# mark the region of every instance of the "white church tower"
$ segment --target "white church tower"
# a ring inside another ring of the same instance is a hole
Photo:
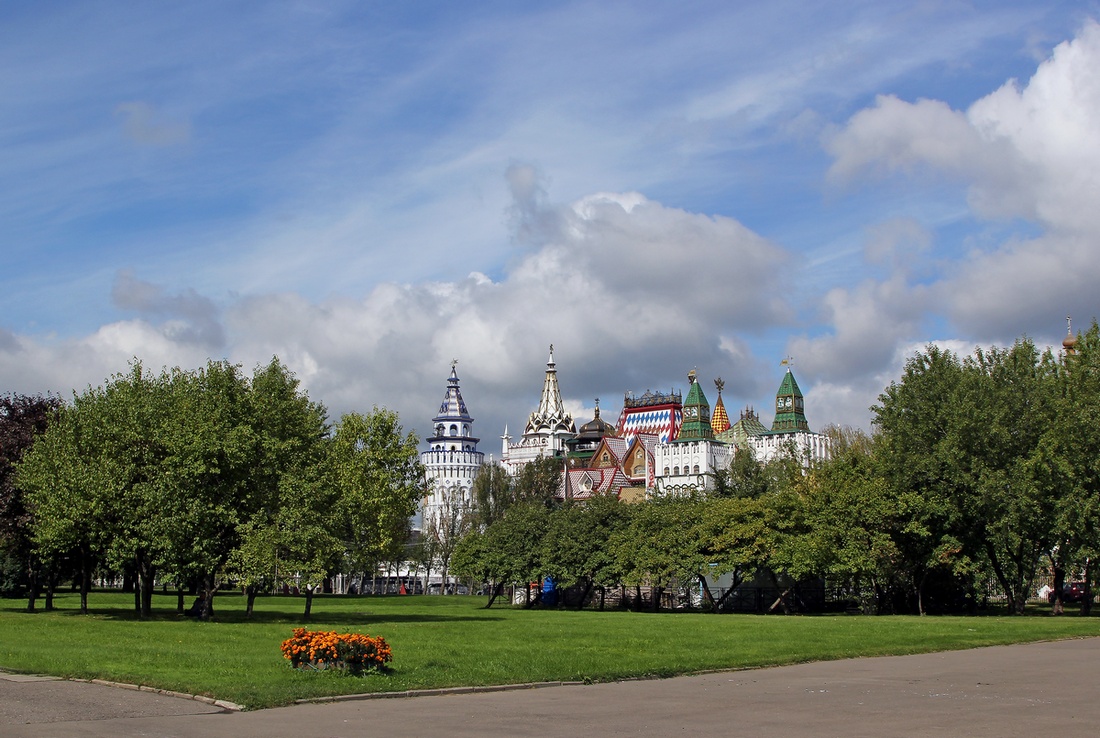
[[[421,462],[425,468],[429,491],[423,502],[419,523],[421,531],[428,531],[434,522],[438,526],[446,521],[440,518],[453,518],[455,514],[470,508],[473,484],[485,455],[477,450],[478,438],[473,436],[473,421],[461,396],[456,368],[457,361],[453,361],[445,395],[438,414],[433,419],[433,433],[428,439],[429,449],[421,453]]]
[[[577,434],[572,416],[565,409],[558,383],[556,365],[551,344],[539,406],[529,417],[522,437],[518,443],[512,444],[506,427],[502,442],[502,463],[511,474],[515,474],[521,467],[541,456],[556,456],[564,454],[566,449],[565,442]]]

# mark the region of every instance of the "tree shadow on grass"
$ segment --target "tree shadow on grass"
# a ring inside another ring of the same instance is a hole
[[[211,623],[248,623],[317,626],[372,626],[389,623],[491,622],[504,620],[507,615],[487,612],[479,604],[440,600],[424,597],[406,599],[398,596],[353,596],[327,595],[315,597],[310,618],[304,616],[305,597],[279,595],[258,597],[252,617],[246,615],[243,596],[236,592],[223,592],[214,598],[214,613]],[[118,621],[141,621],[140,617],[121,597],[106,606],[92,601],[87,617]],[[151,621],[185,621],[194,619],[178,613],[175,593],[158,593],[154,595]],[[48,613],[66,617],[83,615],[70,603],[64,601]],[[34,613],[25,614],[47,613],[41,608]]]

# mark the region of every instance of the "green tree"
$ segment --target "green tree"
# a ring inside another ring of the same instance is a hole
[[[504,467],[494,463],[482,463],[474,482],[472,493],[478,525],[483,529],[502,517],[505,511],[513,502],[513,480]]]
[[[804,488],[806,524],[797,544],[803,547],[810,568],[836,582],[845,582],[867,612],[886,612],[891,609],[895,593],[906,590],[904,574],[896,563],[901,559],[898,541],[909,522],[904,499],[893,493],[876,469],[873,439],[858,431],[838,429],[831,436],[831,457],[812,472]]]
[[[958,501],[965,527],[957,533],[977,559],[981,557],[990,566],[1005,595],[1010,612],[1022,614],[1040,558],[1049,548],[1057,488],[1048,471],[1050,459],[1043,449],[1042,439],[1056,423],[1057,371],[1051,353],[1040,354],[1032,342],[1025,337],[1007,349],[978,350],[964,364],[964,378],[957,402],[967,411],[956,416],[960,430],[952,435],[967,463],[960,465],[962,498]]]
[[[446,594],[451,559],[459,541],[473,529],[476,519],[476,515],[469,504],[456,493],[447,492],[443,496],[440,504],[426,508],[424,512],[424,538],[433,555],[433,561],[438,561],[443,585],[440,589],[440,594]]]
[[[715,487],[711,496],[716,497],[757,498],[766,494],[771,487],[772,479],[767,472],[765,465],[756,460],[753,449],[745,444],[737,447],[728,468],[715,471]]]
[[[966,526],[958,501],[965,495],[965,481],[960,468],[966,463],[958,440],[959,416],[968,412],[957,402],[963,378],[963,369],[957,355],[930,344],[925,352],[910,359],[900,380],[892,383],[879,397],[879,404],[872,409],[880,443],[874,460],[891,493],[904,505],[906,522],[897,533],[898,562],[918,612],[926,612],[926,586],[939,575],[963,575],[973,570],[974,563],[957,534]]]
[[[523,465],[515,476],[512,487],[513,504],[520,502],[531,502],[549,507],[557,505],[561,488],[561,480],[563,468],[563,459],[552,456],[541,456]]]
[[[705,598],[718,613],[740,585],[768,563],[774,547],[772,530],[769,526],[771,506],[768,497],[738,497],[713,498],[700,506],[699,515],[692,530],[692,535],[698,542],[701,564],[699,575]],[[707,577],[719,577],[731,574],[731,585],[716,602],[713,597]]]
[[[32,594],[28,601],[33,603],[40,583],[41,563],[35,555],[32,543],[32,517],[25,503],[23,490],[16,483],[16,466],[30,448],[36,436],[43,434],[61,407],[61,399],[52,396],[7,394],[0,397],[0,568],[0,596],[17,595],[25,583]],[[47,610],[53,604],[47,601]]]
[[[619,582],[623,574],[620,563],[611,550],[611,541],[616,532],[625,529],[629,524],[632,506],[619,501],[615,495],[596,494],[583,503],[569,502],[552,512],[542,542],[543,574],[564,585],[579,583],[585,586],[579,601],[582,607],[594,587],[605,588]]]
[[[643,586],[649,586],[652,594],[651,603],[654,611],[659,610],[661,593],[671,586],[695,583],[707,564],[703,542],[698,539],[696,522],[700,519],[705,503],[699,498],[666,496],[654,499],[638,505],[632,513],[629,526],[612,534],[609,545],[616,557],[617,565],[623,573],[623,584],[632,585],[638,590]]]
[[[1100,554],[1100,466],[1095,461],[1100,458],[1100,427],[1095,421],[1100,415],[1100,329],[1094,320],[1089,328],[1077,338],[1073,353],[1065,353],[1058,365],[1057,420],[1048,430],[1042,450],[1048,463],[1043,468],[1050,474],[1045,483],[1057,488],[1051,524],[1049,556],[1054,576],[1055,614],[1063,612],[1062,589],[1068,573],[1075,570],[1084,573],[1087,589],[1082,614],[1089,614],[1092,596],[1093,563]]]
[[[325,527],[324,514],[334,502],[332,485],[326,484],[323,472],[327,441],[327,412],[323,405],[314,402],[300,389],[298,379],[276,357],[265,366],[256,367],[249,389],[249,411],[257,445],[257,458],[248,480],[248,517],[237,527],[239,542],[230,559],[232,574],[244,585],[247,599],[246,613],[251,617],[256,593],[277,584],[280,564],[285,572],[295,561],[299,567],[312,568],[320,561],[326,561],[326,570],[342,555],[341,543],[326,532],[320,533],[316,529]],[[314,531],[309,536],[302,532],[308,528]]]
[[[408,538],[408,523],[425,491],[425,479],[417,448],[419,442],[415,433],[404,434],[396,412],[375,408],[369,415],[347,414],[337,423],[329,448],[328,467],[338,496],[331,521],[344,542],[350,562],[357,571],[372,569],[378,561],[392,560],[404,546]]]

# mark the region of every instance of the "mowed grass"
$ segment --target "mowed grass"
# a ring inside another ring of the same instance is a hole
[[[215,697],[258,708],[290,703],[296,699],[369,692],[546,681],[603,681],[642,676],[668,676],[714,669],[733,669],[863,656],[915,653],[1042,640],[1100,635],[1100,618],[1062,617],[956,617],[766,616],[511,609],[505,606],[486,610],[484,597],[396,596],[363,597],[317,596],[311,620],[302,619],[303,599],[279,596],[258,598],[253,620],[245,620],[243,597],[223,593],[215,600],[216,620],[202,623],[175,615],[175,596],[157,595],[152,620],[140,621],[133,614],[133,595],[98,591],[90,597],[91,615],[79,615],[77,594],[59,594],[54,612],[25,613],[23,601],[0,600],[0,669],[132,683]],[[391,673],[353,677],[335,673],[293,671],[281,655],[280,644],[296,626],[384,636],[395,654]]]

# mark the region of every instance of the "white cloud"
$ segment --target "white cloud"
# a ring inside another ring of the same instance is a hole
[[[691,367],[730,378],[754,363],[750,350],[736,334],[777,324],[789,317],[777,287],[787,254],[730,218],[705,216],[661,205],[636,193],[601,193],[564,206],[550,203],[534,174],[516,166],[508,171],[515,197],[516,233],[529,242],[500,281],[476,272],[458,281],[376,285],[361,299],[333,298],[315,302],[295,293],[257,294],[236,299],[219,309],[213,301],[189,289],[173,294],[124,272],[117,277],[112,296],[119,307],[137,312],[140,319],[108,324],[86,338],[52,345],[27,337],[12,336],[21,349],[0,354],[0,374],[9,386],[28,386],[21,368],[28,359],[56,368],[44,376],[59,390],[100,382],[134,355],[152,365],[199,366],[212,348],[249,369],[277,355],[297,373],[312,395],[338,413],[384,404],[400,411],[408,425],[426,424],[435,408],[452,358],[458,358],[463,389],[484,435],[521,423],[537,401],[548,343],[556,343],[563,392],[581,412],[597,394],[611,415],[619,393],[679,383]],[[729,396],[752,385],[742,377],[726,386]]]
[[[932,288],[940,305],[927,307],[940,311],[979,343],[1010,341],[1024,332],[1042,336],[1068,311],[1086,318],[1096,314],[1095,286],[1100,280],[1100,261],[1094,257],[1100,236],[1100,210],[1094,205],[1100,197],[1100,83],[1094,71],[1100,67],[1100,25],[1089,20],[1074,39],[1058,45],[1023,87],[1011,80],[961,113],[934,99],[909,103],[892,96],[880,96],[873,107],[858,112],[826,145],[835,160],[829,172],[834,181],[851,181],[869,175],[915,176],[943,174],[967,184],[967,199],[975,217],[1007,223],[1010,234],[991,248],[975,250],[939,264],[940,282]],[[863,289],[864,294],[881,293],[882,299],[865,304],[893,318],[910,314],[904,290],[887,284]],[[838,302],[835,290],[828,300],[835,315],[842,316],[847,299]],[[1017,218],[1033,223],[1033,230],[1012,228]],[[890,330],[899,338],[905,331]],[[838,337],[846,329],[838,324]]]

